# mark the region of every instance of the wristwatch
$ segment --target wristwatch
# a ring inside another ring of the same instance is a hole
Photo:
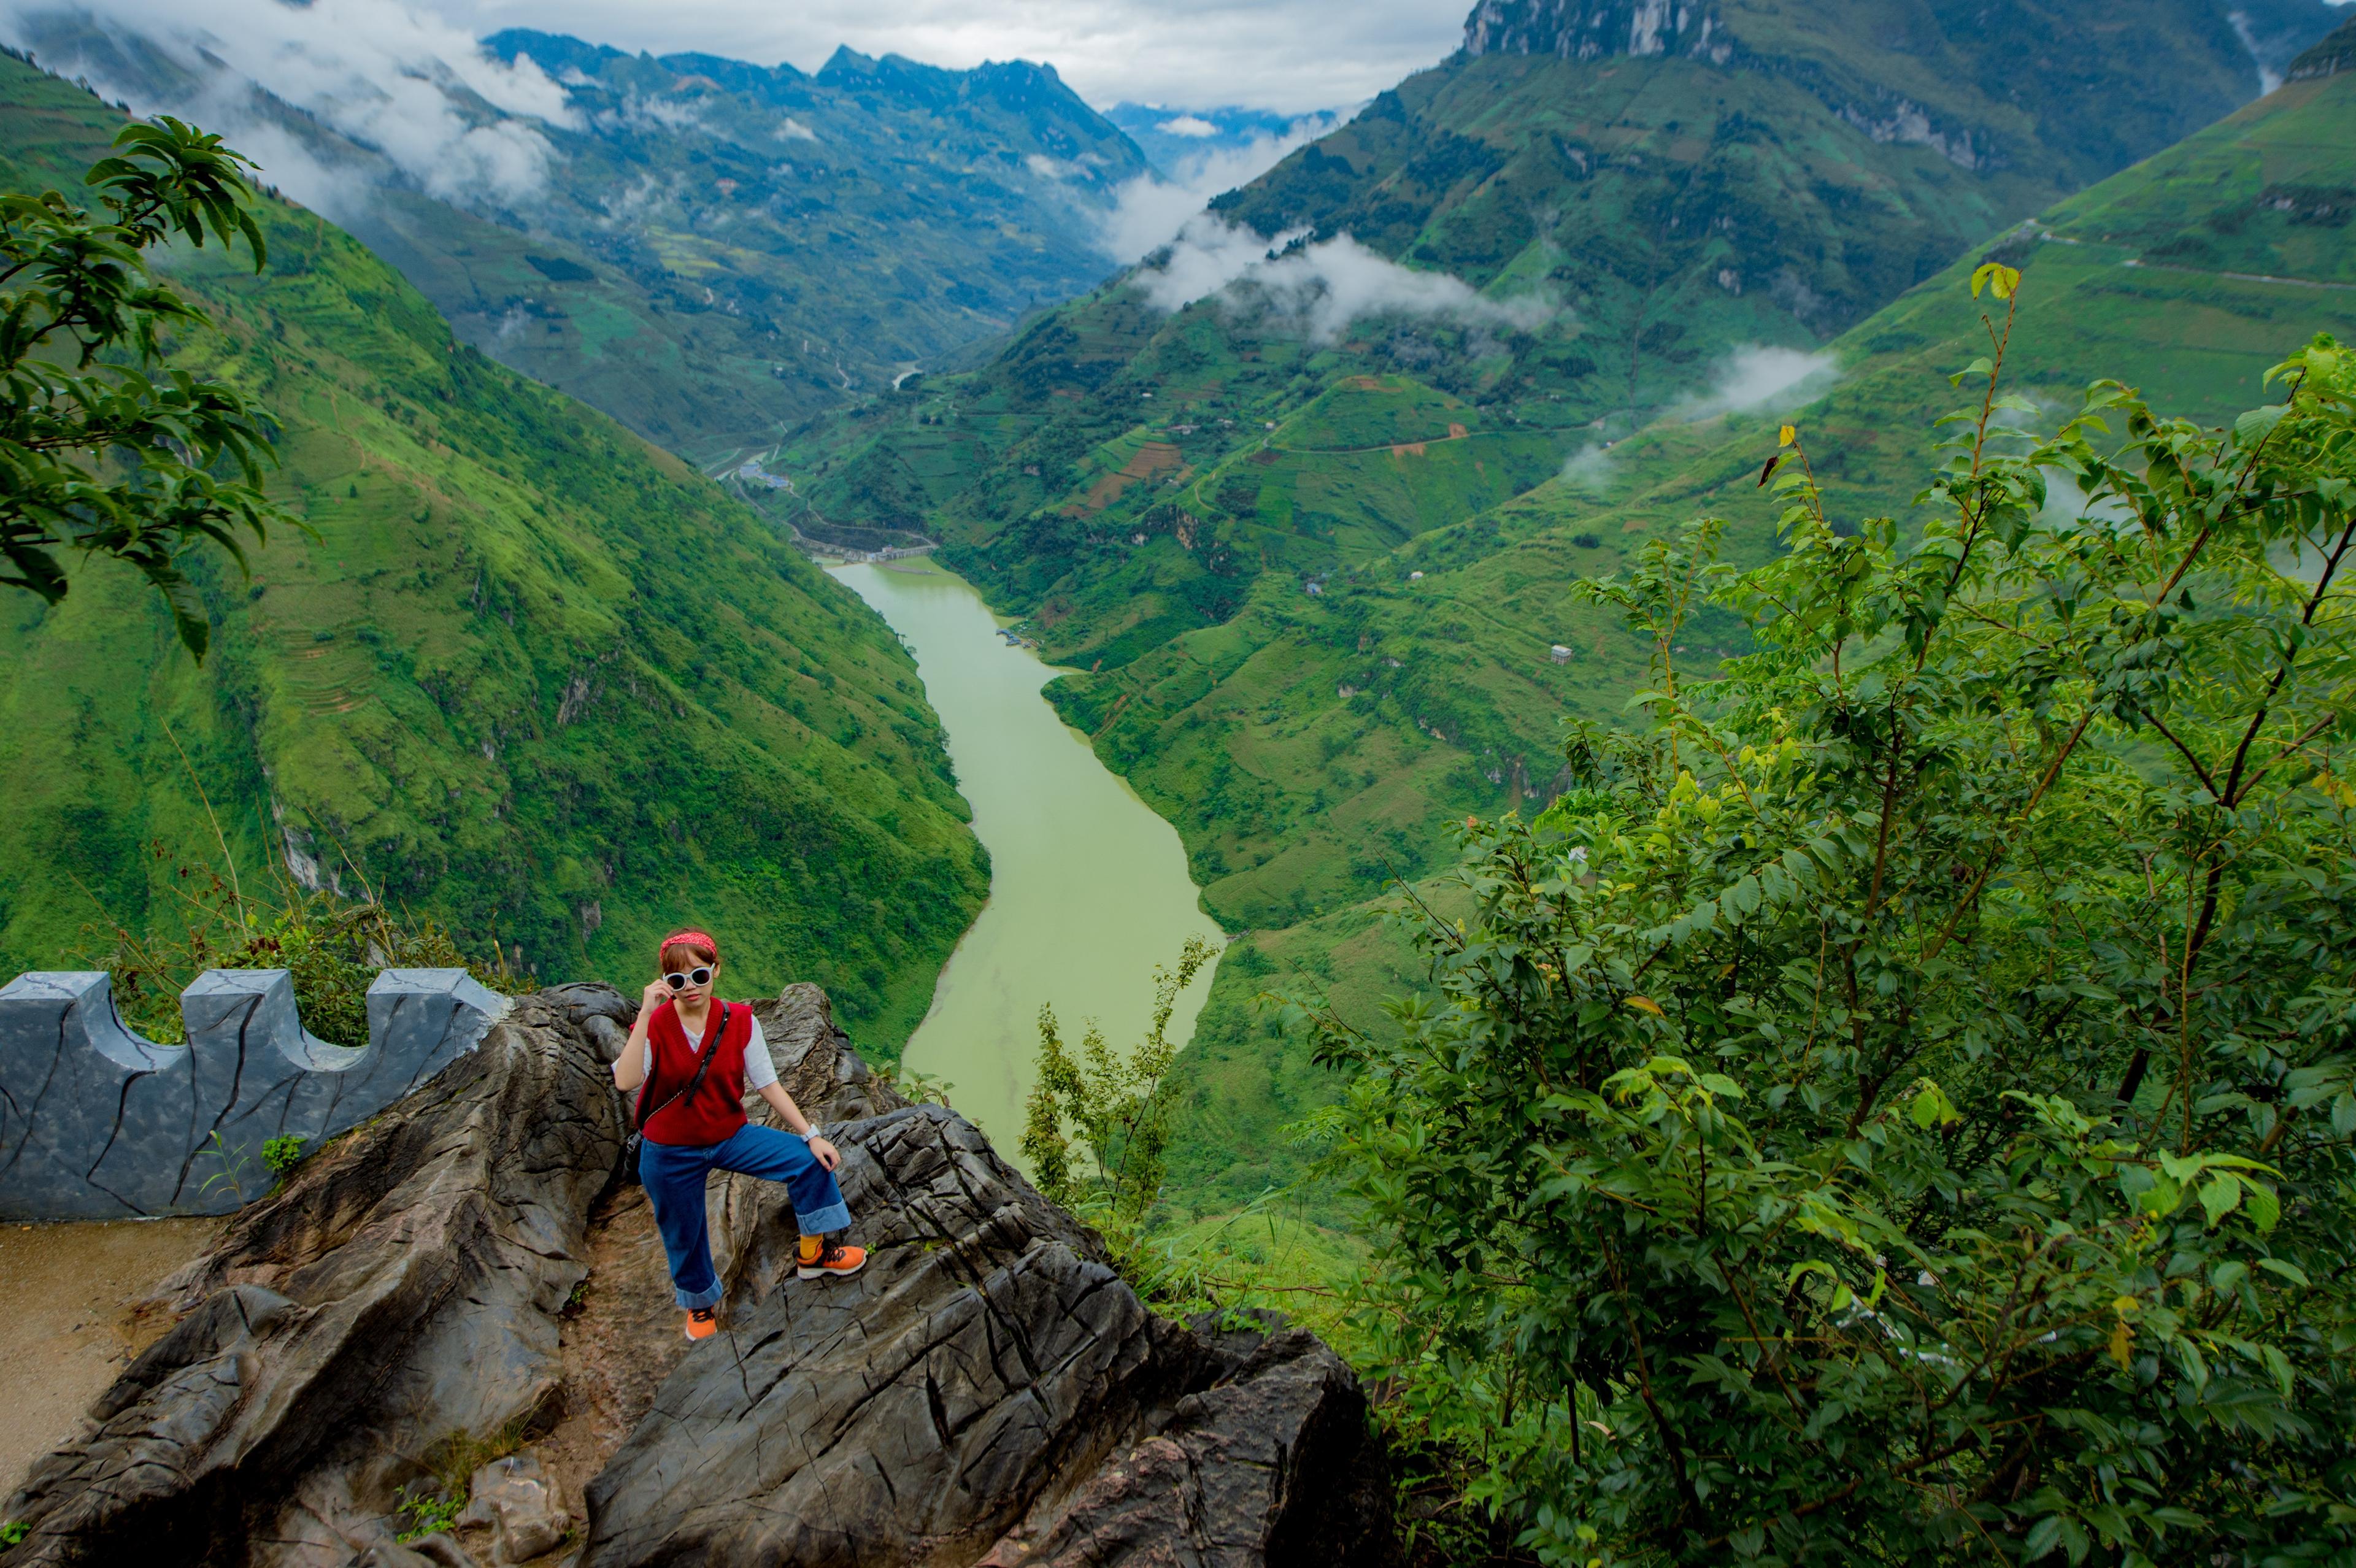
[[[800,1135],[806,1143],[822,1136],[819,1125],[812,1121],[805,1132]]]

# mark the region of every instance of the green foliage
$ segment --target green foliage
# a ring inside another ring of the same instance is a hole
[[[30,1524],[26,1520],[12,1520],[0,1521],[0,1549],[14,1547],[27,1539],[30,1531]]]
[[[1210,909],[1307,969],[1322,950],[1338,965],[1327,993],[1370,1026],[1376,998],[1418,984],[1419,965],[1366,963],[1361,926],[1382,908],[1390,874],[1421,885],[1437,868],[1446,823],[1518,808],[1526,816],[1582,776],[1555,753],[1565,717],[1601,723],[1650,682],[1651,637],[1628,632],[1612,606],[1578,597],[1579,581],[1628,570],[1637,551],[1700,510],[1739,519],[1724,540],[1729,562],[1752,567],[1774,549],[1773,530],[1755,509],[1760,471],[1788,419],[1838,437],[1815,462],[1836,520],[1905,510],[1921,484],[1920,432],[1953,399],[1945,372],[1987,349],[1967,280],[1990,259],[2024,274],[2013,383],[2040,411],[2002,411],[2004,422],[2048,431],[2095,376],[2124,374],[2153,402],[2211,425],[2228,422],[2253,400],[2283,344],[2322,329],[2356,341],[2356,286],[2319,288],[2255,275],[2356,285],[2356,246],[2280,208],[2281,187],[2356,187],[2356,72],[2293,86],[2040,215],[2037,224],[1959,260],[1829,345],[1842,374],[1828,394],[1715,420],[1665,417],[1601,454],[1592,476],[1554,480],[1464,523],[1425,533],[1309,601],[1293,583],[1260,587],[1226,624],[1190,631],[1120,668],[1059,679],[1049,694],[1183,836]],[[1226,1208],[1287,1174],[1253,1169],[1236,1186],[1228,1150],[1287,1149],[1275,1133],[1337,1089],[1310,1069],[1305,1041],[1261,1037],[1249,1020],[1250,983],[1222,963],[1195,1043],[1209,1046],[1173,1132],[1172,1202]],[[1687,625],[1679,681],[1747,645],[1748,631],[1728,608],[1705,603]],[[2159,258],[2188,236],[2211,246],[2212,272]],[[1086,635],[1085,615],[1056,623],[1055,638]]]
[[[434,1442],[421,1457],[430,1477],[402,1488],[396,1495],[395,1516],[406,1521],[395,1537],[402,1544],[453,1528],[470,1499],[473,1478],[483,1466],[519,1451],[535,1433],[532,1416],[515,1418],[482,1435],[455,1429]],[[568,1307],[585,1298],[585,1280],[568,1299]]]
[[[950,1094],[955,1089],[955,1083],[909,1068],[905,1062],[879,1064],[874,1070],[875,1075],[895,1092],[913,1104],[937,1104],[946,1107],[951,1107]]]
[[[387,907],[376,899],[347,900],[325,888],[305,890],[281,871],[267,879],[271,895],[246,892],[224,838],[222,871],[180,864],[172,874],[179,906],[172,924],[142,932],[114,923],[85,928],[80,963],[111,971],[117,1006],[131,1028],[161,1043],[184,1038],[177,997],[200,973],[212,968],[287,968],[305,1028],[326,1042],[352,1047],[369,1043],[366,990],[385,967],[463,967],[488,987],[513,995],[532,988],[533,981],[509,968],[495,943],[487,957],[469,956],[438,922]],[[298,1138],[280,1164],[271,1149],[290,1140],[277,1139],[264,1146],[264,1157],[275,1176],[300,1158]],[[159,863],[170,858],[170,848],[158,841],[148,852]]]
[[[306,1136],[288,1135],[265,1140],[262,1147],[262,1155],[264,1166],[273,1178],[283,1181],[305,1157],[305,1147],[310,1140]]]
[[[1173,970],[1156,966],[1154,1007],[1148,1033],[1124,1058],[1116,1054],[1092,1020],[1087,1024],[1077,1058],[1065,1049],[1052,1007],[1041,1008],[1037,1083],[1028,1100],[1022,1150],[1043,1195],[1091,1217],[1100,1214],[1124,1235],[1133,1235],[1160,1192],[1164,1174],[1172,1105],[1165,1081],[1179,1046],[1165,1032],[1178,997],[1215,951],[1203,938],[1189,937]]]
[[[766,447],[780,431],[1013,324],[1035,303],[1062,299],[1101,275],[1098,224],[1117,187],[1147,172],[1136,149],[1049,71],[1013,60],[959,72],[841,54],[815,75],[691,54],[657,58],[528,30],[499,31],[482,42],[502,62],[525,57],[566,84],[563,121],[506,120],[554,145],[532,199],[511,205],[476,192],[444,202],[396,177],[379,149],[339,135],[329,121],[268,98],[216,59],[189,56],[88,15],[49,11],[16,37],[70,78],[83,70],[138,101],[200,116],[220,101],[246,101],[321,165],[352,175],[338,214],[447,316],[464,342],[707,467]],[[692,101],[694,113],[649,135],[645,104]],[[1021,165],[1027,156],[1066,164],[1052,196]]]
[[[225,1188],[241,1205],[247,1201],[248,1187],[252,1184],[250,1162],[242,1152],[231,1149],[217,1129],[209,1133],[204,1151],[210,1155],[217,1168],[200,1183],[199,1191],[209,1194],[217,1187]]]
[[[181,643],[201,658],[210,632],[200,596],[178,565],[185,549],[209,540],[245,563],[240,531],[263,541],[269,524],[295,521],[261,491],[271,443],[261,411],[232,384],[161,367],[166,330],[204,325],[203,310],[155,278],[145,252],[174,239],[202,248],[210,235],[225,249],[242,239],[260,270],[265,255],[262,235],[246,208],[248,160],[209,134],[166,117],[125,126],[84,178],[106,216],[96,219],[53,188],[39,195],[0,194],[0,584],[31,591],[53,604],[69,590],[60,551],[110,557],[134,564],[166,600]]]
[[[1345,1107],[1323,1118],[1375,1248],[1365,1319],[1407,1428],[1462,1460],[1468,1495],[1544,1563],[1803,1563],[2336,1561],[2356,1550],[2345,1436],[2356,1402],[2356,1302],[2347,1288],[2356,1222],[2356,815],[2346,768],[2354,621],[2341,571],[2356,538],[2356,362],[2324,338],[2276,368],[2284,397],[2219,430],[2161,416],[2125,386],[2099,382],[2050,437],[2008,432],[2009,318],[1991,325],[1912,531],[1886,516],[1837,528],[1803,441],[1775,475],[1785,553],[1715,591],[1758,638],[1719,678],[1670,683],[1660,633],[1713,567],[1707,525],[1647,548],[1641,570],[1610,592],[1657,651],[1644,727],[1613,752],[1580,802],[1536,823],[1468,822],[1458,876],[1472,914],[1415,923],[1440,993],[1395,1005],[1396,1036],[1323,1023],[1320,1050],[1356,1072]]]
[[[664,931],[692,921],[719,931],[747,995],[803,978],[825,985],[862,1050],[888,1059],[925,1012],[939,966],[983,899],[988,876],[911,659],[879,618],[739,502],[608,420],[474,353],[384,262],[318,217],[265,195],[252,208],[272,261],[259,276],[211,247],[174,251],[172,281],[219,328],[176,344],[175,367],[241,388],[274,422],[283,465],[270,490],[319,534],[307,549],[275,535],[247,583],[213,550],[187,562],[216,629],[202,667],[170,654],[173,626],[135,574],[102,565],[80,572],[63,603],[0,593],[0,775],[16,816],[0,848],[0,964],[49,969],[93,917],[168,944],[183,924],[186,851],[152,857],[150,843],[212,846],[216,837],[175,747],[183,743],[241,866],[280,863],[460,933],[478,958],[495,935],[516,970],[562,978],[626,977]],[[102,155],[123,116],[85,91],[0,55],[0,188],[39,191]]]
[[[396,1516],[404,1521],[395,1536],[396,1543],[406,1544],[429,1535],[452,1530],[466,1506],[466,1494],[463,1488],[454,1494],[446,1494],[422,1485],[402,1488],[396,1498]]]

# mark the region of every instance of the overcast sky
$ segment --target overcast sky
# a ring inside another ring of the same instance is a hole
[[[1194,107],[1241,105],[1292,113],[1356,103],[1454,50],[1472,0],[418,0],[421,6],[480,35],[517,26],[564,33],[632,50],[699,50],[768,64],[782,60],[814,70],[840,43],[873,55],[893,52],[950,68],[1018,58],[1052,64],[1076,91],[1099,107],[1125,100]]]

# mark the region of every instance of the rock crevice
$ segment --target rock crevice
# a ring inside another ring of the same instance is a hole
[[[683,1354],[665,1341],[643,1349],[669,1375],[634,1397],[629,1377],[584,1378],[575,1317],[596,1291],[636,1301],[633,1334],[676,1334],[649,1279],[588,1280],[591,1257],[650,1256],[599,1242],[593,1226],[646,1223],[643,1201],[610,1195],[626,1116],[606,1072],[633,1007],[605,987],[570,987],[522,999],[475,1052],[300,1168],[285,1190],[240,1214],[217,1246],[167,1283],[184,1317],[100,1401],[82,1436],[40,1463],[5,1510],[32,1531],[0,1563],[406,1564],[458,1559],[455,1538],[394,1543],[399,1491],[427,1480],[438,1455],[526,1441],[570,1419],[585,1514],[541,1561],[611,1568],[654,1563],[908,1565],[1382,1562],[1389,1553],[1388,1490],[1361,1392],[1344,1363],[1310,1334],[1267,1322],[1241,1333],[1158,1317],[1114,1272],[1096,1234],[1038,1195],[972,1125],[942,1106],[907,1104],[857,1058],[814,986],[758,1005],[786,1086],[846,1152],[842,1185],[871,1265],[853,1280],[798,1281],[790,1264],[795,1233],[782,1189],[735,1178],[712,1183],[713,1238],[727,1294],[722,1335]],[[557,1528],[544,1520],[527,1531],[487,1505],[467,1518],[505,1559]],[[605,1353],[637,1353],[625,1334]]]

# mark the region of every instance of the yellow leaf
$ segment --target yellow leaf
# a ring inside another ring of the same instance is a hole
[[[1649,997],[1639,994],[1632,994],[1625,998],[1626,1005],[1657,1018],[1665,1017],[1663,1009]]]
[[[2108,1350],[2113,1360],[2124,1370],[2130,1366],[2130,1350],[2135,1336],[2123,1317],[2115,1326],[2109,1339]]]
[[[2140,1311],[2140,1303],[2136,1297],[2123,1296],[2116,1298],[2113,1304],[2115,1311],[2123,1318],[2126,1316]]]
[[[1794,425],[1787,423],[1781,426],[1779,436],[1779,446],[1789,447],[1794,443],[1796,438],[1796,430]]]
[[[1977,298],[1986,286],[1997,300],[2008,300],[2019,285],[2020,275],[2018,270],[1997,262],[1987,262],[1976,269],[1972,276],[1970,285],[1973,297]]]

